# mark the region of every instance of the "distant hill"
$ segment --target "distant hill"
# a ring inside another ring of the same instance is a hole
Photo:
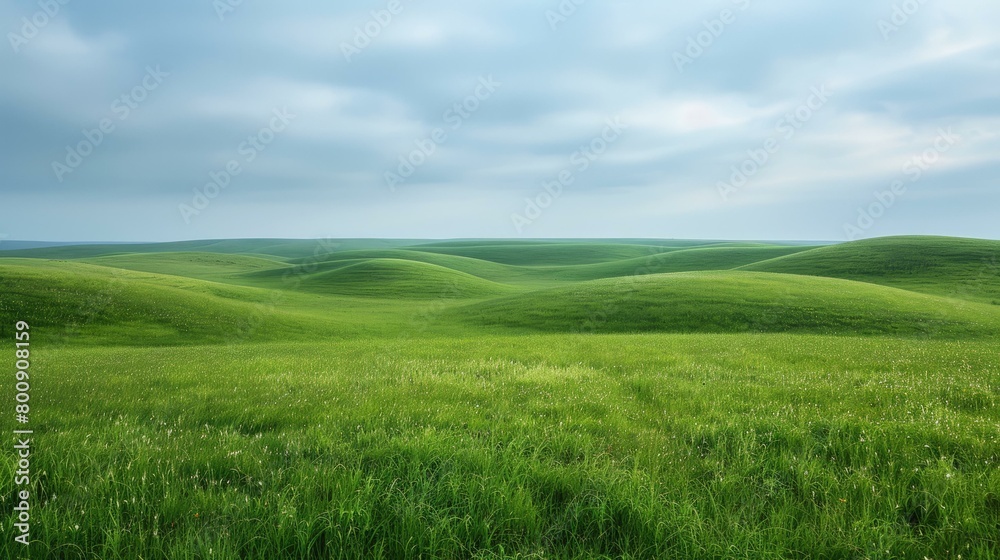
[[[742,270],[831,277],[862,281],[925,293],[991,303],[1000,304],[1000,241],[943,237],[912,236],[879,238],[817,248],[795,254],[743,266]]]
[[[641,333],[646,332],[706,333],[779,332],[834,334],[959,336],[995,336],[1000,333],[1000,311],[992,306],[968,303],[859,282],[836,279],[763,273],[725,271],[667,274],[598,280],[487,301],[449,310],[448,318],[471,325],[539,332]]]
[[[238,337],[267,339],[302,331],[304,325],[320,326],[302,316],[289,313],[272,306],[273,296],[264,290],[121,270],[88,264],[28,259],[0,259],[0,325],[6,328],[20,320],[29,320],[34,333],[51,344],[75,341],[77,332],[86,332],[87,336],[80,339],[89,344],[128,345],[163,345],[220,343]]]
[[[601,243],[593,240],[452,242],[353,240],[331,243],[314,240],[218,240],[158,244],[42,247],[0,254],[0,320],[9,323],[28,312],[39,327],[60,330],[85,322],[92,339],[117,344],[167,345],[195,341],[217,344],[251,321],[262,323],[251,335],[265,339],[307,336],[316,340],[334,333],[379,333],[405,329],[418,316],[422,332],[461,333],[469,329],[534,332],[621,332],[720,333],[765,332],[947,337],[998,336],[1000,327],[1000,242],[938,237],[895,237],[824,246],[731,242]]]
[[[304,276],[297,289],[320,293],[355,296],[365,296],[392,299],[436,299],[477,298],[502,295],[512,291],[509,287],[468,274],[433,264],[391,259],[373,259],[352,264],[329,271]]]
[[[354,239],[316,240],[312,239],[237,239],[233,240],[208,240],[139,244],[102,244],[47,247],[10,251],[4,251],[4,246],[0,243],[0,257],[42,258],[57,259],[76,259],[130,253],[191,252],[203,252],[233,254],[259,254],[289,258],[321,257],[332,252],[347,250],[402,247],[423,242],[419,240]]]

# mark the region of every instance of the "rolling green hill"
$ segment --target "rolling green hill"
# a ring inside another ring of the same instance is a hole
[[[121,296],[90,322],[218,340],[209,325],[219,323],[234,324],[275,293],[284,294],[277,328],[305,329],[304,324],[337,320],[354,327],[376,329],[406,322],[414,311],[408,302],[435,301],[434,332],[450,332],[457,325],[478,325],[536,331],[661,332],[804,332],[959,336],[994,332],[1000,287],[994,265],[1000,242],[932,237],[906,237],[870,240],[823,247],[728,243],[710,243],[687,248],[646,245],[583,243],[466,243],[440,248],[425,246],[347,250],[302,257],[262,256],[269,246],[302,246],[268,239],[202,243],[202,248],[256,251],[252,254],[221,252],[176,252],[122,253],[69,261],[1,258],[6,308],[37,309],[48,324],[79,321],[70,302],[101,300],[105,284],[119,286]],[[63,250],[87,253],[91,248],[70,247]],[[27,288],[33,281],[40,287],[34,293]]]
[[[489,245],[458,247],[443,247],[419,246],[414,249],[426,252],[433,252],[461,256],[510,265],[533,266],[575,265],[614,261],[645,256],[665,249],[653,248],[649,246],[590,243],[562,243],[560,244],[529,244]]]
[[[305,273],[320,272],[341,268],[347,263],[353,264],[371,260],[381,259],[404,260],[429,264],[454,270],[496,282],[515,282],[521,279],[535,277],[531,270],[468,257],[406,249],[388,249],[384,250],[363,250],[339,252],[328,255],[318,262],[308,259],[296,259],[289,261],[296,271]],[[249,274],[250,278],[264,278],[282,273],[276,270],[269,272],[265,271]]]
[[[743,270],[841,278],[891,286],[925,293],[991,303],[1000,304],[1000,241],[938,237],[915,236],[871,239],[818,248],[795,254],[744,266]]]
[[[139,253],[114,255],[84,259],[79,261],[96,265],[130,270],[211,280],[225,281],[235,275],[264,270],[283,270],[290,267],[277,257],[267,258],[251,255],[198,252],[182,252],[180,253]]]
[[[311,274],[303,277],[296,288],[307,291],[328,294],[375,297],[387,299],[439,299],[480,298],[510,293],[510,288],[475,276],[440,266],[420,262],[390,259],[373,259],[350,264],[330,271]]]
[[[767,246],[707,246],[701,247],[651,252],[641,257],[587,265],[583,265],[546,270],[547,275],[565,281],[581,281],[617,277],[678,272],[728,270],[747,264],[795,253],[809,249],[809,247]]]
[[[97,244],[62,246],[6,251],[0,250],[0,257],[62,259],[77,259],[134,253],[193,252],[202,252],[232,254],[254,254],[288,258],[321,258],[329,253],[346,250],[375,249],[395,248],[420,243],[416,240],[348,239],[317,240],[313,239],[233,239],[231,240],[208,240],[156,243],[122,244]]]
[[[672,248],[642,247],[643,256],[589,264],[576,264],[556,266],[524,266],[507,264],[465,256],[426,251],[413,248],[391,250],[347,251],[331,254],[319,263],[309,262],[300,266],[295,270],[310,273],[342,268],[347,262],[354,263],[372,259],[388,259],[407,260],[437,265],[496,282],[535,287],[546,287],[567,282],[636,275],[706,270],[727,270],[746,264],[770,259],[809,249],[809,247],[779,246],[753,246],[741,247],[713,245],[686,249]],[[275,269],[248,274],[249,278],[258,279],[283,275],[285,270]],[[566,243],[564,250],[572,254],[578,247]],[[307,259],[297,259],[288,262],[294,265]],[[618,249],[614,249],[604,256],[608,258]],[[543,246],[545,252],[552,250],[550,246]],[[580,259],[578,254],[571,259]]]
[[[724,333],[755,332],[788,332],[834,334],[964,336],[1000,335],[1000,309],[846,280],[752,272],[700,272],[642,276],[593,281],[503,298],[448,310],[448,318],[471,325],[520,329],[529,332],[594,332],[601,333],[680,332]]]
[[[218,343],[238,339],[270,339],[310,330],[319,336],[336,330],[271,305],[275,298],[268,291],[193,280],[179,277],[132,272],[79,263],[25,259],[1,259],[0,267],[0,323],[6,328],[21,320],[29,320],[34,328],[51,342],[120,345],[161,345]]]
[[[689,248],[699,246],[738,246],[771,245],[775,244],[768,242],[677,239],[623,238],[594,238],[590,239],[570,238],[545,238],[543,239],[465,239],[420,242],[411,246],[418,249],[435,247],[440,248],[541,245],[564,244],[582,244],[634,245],[679,248]],[[794,242],[782,242],[783,245],[817,245],[822,243]]]

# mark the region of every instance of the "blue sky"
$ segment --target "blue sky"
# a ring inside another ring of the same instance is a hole
[[[2,0],[0,22],[6,41],[1,49],[0,117],[5,125],[0,154],[0,235],[9,239],[123,241],[245,237],[641,237],[833,240],[916,233],[1000,238],[1000,38],[1000,5],[967,0],[801,2],[750,0],[699,2],[565,0],[486,2],[379,0],[339,6],[313,1],[206,0],[163,3]]]

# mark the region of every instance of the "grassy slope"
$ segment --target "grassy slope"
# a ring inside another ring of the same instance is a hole
[[[391,259],[374,259],[353,263],[333,270],[311,274],[304,277],[298,289],[319,293],[376,297],[384,299],[398,299],[479,298],[502,295],[511,291],[509,287],[445,267],[419,262]]]
[[[457,245],[441,244],[426,244],[409,247],[405,250],[453,255],[510,265],[551,268],[557,266],[608,264],[630,260],[645,259],[672,251],[707,249],[754,249],[771,250],[775,253],[762,258],[792,253],[808,247],[795,245],[779,245],[749,242],[692,242],[684,243],[665,241],[663,245],[650,243],[619,243],[575,242],[564,241],[560,243],[489,243],[481,245],[461,244]],[[729,267],[753,261],[736,260]]]
[[[319,342],[350,337],[409,337],[432,333],[457,334],[461,326],[440,322],[440,315],[447,307],[466,301],[454,298],[481,298],[488,292],[493,295],[509,293],[506,287],[441,268],[441,275],[396,276],[394,283],[364,285],[372,277],[362,268],[346,277],[350,284],[337,289],[319,284],[325,279],[291,273],[273,282],[283,289],[266,289],[186,278],[178,274],[159,275],[73,262],[32,259],[0,259],[0,335],[7,335],[13,322],[28,318],[60,344],[150,346],[186,344],[249,343],[268,341],[311,340]]]
[[[347,262],[352,264],[375,259],[383,259],[406,260],[440,266],[496,282],[515,283],[526,278],[532,278],[536,276],[532,271],[517,267],[466,257],[412,250],[390,249],[388,250],[370,250],[348,251],[328,255],[321,261],[317,262],[306,259],[296,259],[289,262],[302,272],[308,274],[342,268]],[[266,278],[276,276],[278,271],[267,272],[263,271],[259,273],[248,274],[248,278]]]
[[[274,257],[270,258],[238,254],[195,252],[181,252],[179,253],[147,253],[125,254],[82,259],[81,262],[102,266],[144,272],[172,275],[218,281],[228,280],[236,275],[265,270],[287,270],[288,265]]]
[[[711,246],[686,249],[648,252],[644,256],[628,259],[545,271],[548,276],[565,281],[581,281],[607,278],[676,272],[727,270],[743,265],[799,252],[809,247],[755,246],[745,247],[722,246]]]
[[[548,239],[526,240],[496,239],[457,239],[438,241],[422,242],[413,246],[419,250],[423,248],[470,248],[479,247],[510,246],[514,245],[521,246],[529,246],[548,245],[560,243],[578,243],[582,240],[574,239]],[[614,243],[614,241],[609,240],[606,242]]]
[[[797,332],[859,334],[889,334],[957,336],[1000,335],[1000,310],[984,305],[962,302],[863,283],[835,279],[748,272],[705,272],[642,276],[594,281],[507,297],[451,310],[445,317],[470,324],[505,327],[544,332]]]
[[[101,267],[47,261],[6,259],[4,280],[14,294],[8,304],[49,310],[42,315],[53,324],[72,319],[72,310],[52,298],[99,300],[114,270],[125,268],[175,276],[127,274],[121,308],[130,314],[105,317],[105,327],[128,323],[137,329],[146,313],[151,319],[148,328],[174,342],[184,332],[218,341],[210,326],[215,319],[234,325],[248,309],[231,307],[236,304],[262,305],[266,298],[284,300],[266,312],[284,311],[285,329],[330,331],[333,320],[375,332],[393,323],[401,330],[416,316],[434,315],[434,321],[423,321],[431,332],[444,332],[472,324],[558,332],[590,329],[602,332],[745,332],[749,331],[834,333],[976,335],[995,332],[997,309],[976,304],[952,302],[864,284],[798,276],[744,273],[671,275],[642,278],[637,276],[676,271],[725,269],[760,260],[756,268],[806,268],[817,274],[846,270],[863,280],[923,288],[927,291],[955,295],[946,285],[949,278],[964,278],[957,270],[992,250],[991,242],[929,238],[898,238],[814,249],[775,246],[725,247],[716,246],[654,251],[646,256],[591,264],[554,266],[519,266],[412,249],[347,251],[324,256],[328,260],[292,259],[293,265],[251,256],[210,253],[125,254],[88,259]],[[524,244],[542,252],[523,257],[539,258],[560,247],[571,261],[616,258],[638,249],[649,254],[649,246],[610,244],[602,257],[597,244]],[[514,245],[488,245],[482,250],[508,256]],[[202,299],[176,304],[172,294],[178,290]],[[255,286],[263,289],[184,280],[180,276]],[[944,265],[925,266],[926,254],[940,255]],[[459,308],[464,301],[498,298]],[[906,260],[885,260],[885,250]],[[372,310],[372,318],[359,315],[367,304]],[[73,287],[73,274],[85,282]],[[260,251],[260,243],[244,248]],[[393,306],[401,310],[393,320]],[[31,290],[32,281],[43,289]]]
[[[659,273],[704,270],[724,270],[809,249],[805,247],[756,246],[746,247],[712,246],[686,249],[672,248],[659,248],[648,246],[640,251],[644,256],[589,264],[550,266],[517,266],[469,257],[410,249],[365,251],[347,251],[330,255],[320,263],[309,262],[298,269],[306,273],[322,272],[343,267],[347,261],[354,263],[369,259],[396,259],[417,261],[449,268],[496,282],[524,285],[530,287],[542,287],[569,282],[615,277]],[[248,279],[265,279],[279,276],[285,272],[277,269],[247,274]],[[566,251],[573,252],[577,247],[566,243]],[[572,255],[567,259],[580,260],[581,255]],[[304,260],[291,260],[293,265]],[[613,252],[605,257],[611,259]]]
[[[689,248],[697,246],[740,246],[773,245],[773,243],[742,241],[699,240],[685,239],[647,239],[643,238],[593,239],[567,238],[568,239],[547,238],[543,239],[514,240],[510,239],[452,240],[427,242],[421,242],[411,246],[418,249],[429,247],[447,248],[452,247],[479,247],[522,245],[581,244],[638,245],[677,248]],[[781,244],[793,245],[800,244],[794,242],[783,243]]]
[[[438,247],[420,246],[415,249],[426,252],[433,252],[461,256],[510,265],[533,266],[574,265],[613,261],[641,257],[650,254],[650,246],[636,245],[570,243],[560,244],[523,244],[458,247]]]
[[[349,250],[393,248],[419,243],[414,240],[348,239],[327,240],[267,239],[238,239],[234,240],[210,240],[141,244],[125,244],[66,246],[9,251],[0,251],[0,257],[62,259],[77,259],[133,253],[190,252],[203,252],[233,254],[260,254],[274,257],[295,258],[321,257],[335,251]]]
[[[401,342],[364,339],[328,344],[274,344],[154,349],[53,349],[39,336],[33,390],[39,399],[33,472],[47,473],[35,479],[32,532],[34,557],[45,558],[50,546],[69,557],[116,558],[680,558],[700,560],[740,558],[996,558],[1000,510],[998,371],[995,343],[888,340],[875,338],[772,335],[598,336],[482,337]],[[0,494],[11,495],[14,454],[8,445],[1,450]],[[16,544],[3,538],[0,557],[15,557]]]
[[[248,340],[280,338],[316,331],[314,336],[329,335],[335,331],[303,316],[290,313],[272,304],[281,298],[267,291],[165,276],[112,269],[84,264],[49,261],[0,259],[0,290],[5,295],[0,302],[0,323],[7,329],[17,320],[30,320],[33,327],[44,330],[61,343],[171,345],[227,342],[244,338]],[[242,332],[249,323],[254,325],[253,332]]]
[[[746,270],[834,277],[887,285],[920,292],[1000,304],[1000,241],[935,237],[891,237],[859,241],[825,247],[742,267]]]

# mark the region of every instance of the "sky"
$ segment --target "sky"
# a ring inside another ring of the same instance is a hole
[[[738,0],[691,2],[652,0],[363,1],[359,2],[216,0],[157,2],[54,0],[0,1],[0,70],[0,170],[0,240],[149,241],[252,237],[521,238],[570,237],[740,239],[837,241],[900,234],[928,234],[1000,239],[1000,4],[969,0],[844,0],[839,2]]]

